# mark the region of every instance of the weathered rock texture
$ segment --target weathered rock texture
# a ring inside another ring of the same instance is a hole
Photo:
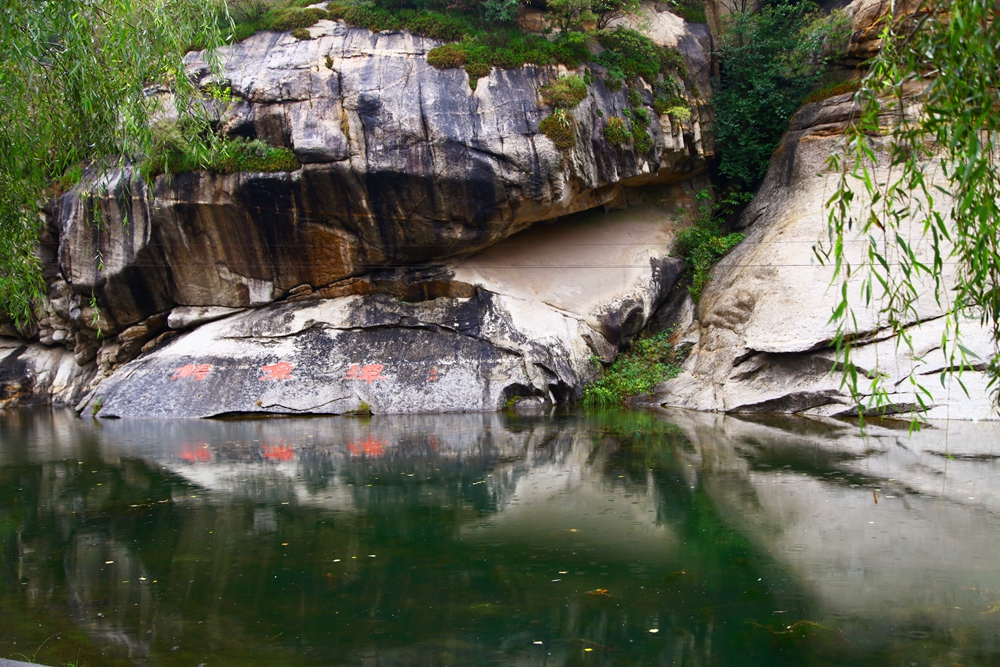
[[[244,310],[305,299],[362,297],[387,306],[379,317],[340,316],[320,327],[361,327],[338,337],[337,350],[370,341],[360,329],[397,326],[408,337],[410,324],[372,324],[398,314],[380,294],[408,303],[463,298],[462,316],[493,317],[499,311],[480,288],[492,289],[477,276],[455,280],[456,258],[469,256],[539,222],[597,207],[621,207],[634,186],[686,182],[703,172],[711,155],[711,139],[702,133],[702,114],[682,124],[666,116],[650,119],[653,147],[646,155],[605,141],[604,122],[627,106],[626,91],[611,92],[597,79],[573,114],[577,130],[577,148],[563,152],[537,128],[548,113],[537,91],[566,70],[557,67],[492,70],[473,90],[463,69],[440,71],[428,65],[426,55],[438,42],[404,33],[374,33],[325,20],[309,29],[313,39],[299,40],[286,33],[263,32],[222,51],[224,84],[232,90],[231,104],[217,111],[219,125],[232,136],[254,137],[293,150],[302,167],[287,173],[187,173],[140,183],[129,171],[91,178],[51,203],[42,253],[50,292],[40,305],[36,329],[20,336],[45,348],[16,354],[18,369],[60,367],[68,357],[77,365],[68,386],[9,372],[8,404],[48,398],[71,402],[127,363],[202,325],[218,331],[213,321]],[[661,283],[652,280],[639,297],[643,317],[630,319],[636,300],[624,305],[611,292],[572,311],[599,331],[589,345],[607,360],[661,297]],[[683,50],[700,95],[709,95],[709,37],[704,29],[655,12],[655,40]],[[553,392],[528,369],[524,386],[550,400],[573,392],[590,367],[578,366],[571,372],[558,371]],[[200,54],[189,55],[188,72],[201,85],[210,83],[209,69]],[[494,409],[499,392],[465,400],[461,406]],[[669,243],[648,250],[659,264],[645,272],[665,270]],[[573,255],[554,245],[545,260],[554,266]],[[529,284],[525,293],[505,295],[525,303],[540,297]],[[531,274],[549,286],[561,284],[557,272]],[[248,322],[271,316],[253,312],[238,317]],[[436,409],[431,403],[401,407],[393,409]],[[619,291],[634,293],[636,284],[625,282]],[[421,323],[422,313],[404,316]]]
[[[825,203],[835,188],[837,176],[824,166],[855,106],[847,94],[806,106],[795,115],[755,199],[742,216],[740,224],[747,228],[747,239],[717,264],[683,338],[695,344],[681,376],[658,387],[657,403],[701,410],[750,413],[785,412],[832,416],[856,414],[837,369],[837,355],[830,345],[837,327],[829,321],[839,294],[831,285],[833,267],[820,265],[813,255],[813,246],[826,238],[828,221]],[[948,365],[941,350],[944,311],[934,300],[928,284],[916,306],[920,318],[912,318],[914,350],[896,344],[878,311],[863,307],[860,278],[850,283],[850,301],[856,309],[858,339],[852,358],[865,374],[884,373],[894,409],[906,417],[919,402],[909,379],[911,375],[930,392],[928,418],[996,419],[982,367],[962,374],[968,397],[955,380],[942,386],[937,375]],[[989,334],[972,321],[963,324],[964,344],[983,359],[991,357],[992,343]],[[847,243],[846,258],[857,267],[866,246],[862,238]],[[908,231],[911,243],[920,255],[928,259],[929,247],[915,227]],[[888,159],[884,154],[875,178],[886,179]],[[944,284],[950,284],[957,266],[946,262]],[[935,205],[948,207],[943,197]],[[855,216],[861,212],[859,196]]]
[[[378,275],[353,283],[356,294],[329,298],[303,293],[299,298],[238,314],[204,325],[128,363],[99,385],[87,400],[102,417],[204,417],[238,413],[336,414],[368,408],[377,413],[450,412],[499,409],[515,397],[529,405],[553,404],[577,397],[581,385],[598,374],[591,356],[612,360],[621,345],[641,330],[679,277],[684,264],[668,254],[678,222],[662,208],[637,207],[605,214],[588,213],[520,234],[475,256],[421,272],[379,288]]]
[[[537,127],[550,110],[542,104],[537,91],[559,74],[559,68],[494,69],[472,90],[463,69],[437,70],[427,63],[426,53],[439,43],[405,33],[375,33],[323,20],[310,29],[313,39],[299,40],[286,33],[262,32],[223,51],[224,75],[234,101],[220,113],[220,122],[232,136],[257,137],[292,149],[304,166],[293,173],[189,174],[158,178],[150,188],[120,177],[103,184],[106,194],[98,197],[103,225],[94,227],[93,200],[73,191],[58,200],[54,213],[62,274],[77,293],[95,293],[109,332],[116,333],[172,306],[252,307],[269,303],[306,284],[314,289],[382,267],[406,265],[480,250],[534,223],[618,200],[622,186],[685,179],[706,166],[699,118],[681,125],[666,116],[650,119],[654,146],[646,155],[610,144],[603,136],[604,122],[627,106],[626,91],[610,92],[597,79],[585,100],[571,113],[577,122],[577,149],[563,153]],[[705,87],[708,43],[690,34],[682,21],[663,34],[691,53],[691,70]],[[201,84],[209,84],[210,72],[198,53],[189,58],[189,72]]]

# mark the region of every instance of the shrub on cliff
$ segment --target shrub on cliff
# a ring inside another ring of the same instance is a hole
[[[320,20],[328,18],[328,14],[325,10],[317,8],[308,8],[304,9],[290,7],[270,11],[260,22],[263,29],[282,32],[311,27]]]
[[[154,126],[154,142],[149,154],[141,165],[141,170],[148,175],[181,173],[195,171],[206,171],[219,173],[295,171],[301,166],[291,149],[272,146],[260,140],[251,140],[240,137],[221,137],[199,131],[197,125],[174,122],[161,122]]]
[[[562,109],[557,109],[554,113],[542,120],[539,124],[539,130],[552,140],[555,145],[562,150],[570,150],[576,146],[576,123],[572,116],[567,116]]]
[[[684,259],[691,282],[688,289],[696,303],[704,287],[709,280],[712,266],[745,237],[742,233],[726,233],[722,226],[722,219],[730,215],[741,205],[746,203],[751,198],[750,194],[736,190],[722,197],[713,206],[710,194],[706,191],[701,191],[696,195],[697,213],[695,224],[681,231],[676,238],[674,254]]]
[[[626,145],[632,140],[632,134],[622,117],[612,117],[607,120],[604,130],[604,137],[611,143],[615,145]]]
[[[682,78],[687,75],[683,58],[678,50],[657,45],[649,38],[634,30],[622,27],[597,32],[597,38],[604,50],[596,60],[608,70],[608,78],[612,83],[611,87],[640,76],[651,85],[656,84],[658,76],[676,73]]]
[[[549,106],[567,109],[573,108],[586,98],[587,88],[586,84],[582,78],[576,75],[559,76],[556,81],[542,87],[539,91],[544,103]]]

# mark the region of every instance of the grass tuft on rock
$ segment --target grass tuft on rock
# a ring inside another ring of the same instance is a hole
[[[623,146],[629,143],[632,138],[632,134],[625,122],[623,118],[615,116],[608,119],[604,129],[604,137],[611,143],[615,145]]]
[[[547,136],[560,150],[569,150],[575,148],[576,144],[576,123],[574,119],[566,114],[562,109],[556,109],[554,113],[542,120],[539,124],[539,130]]]
[[[640,395],[648,395],[659,383],[677,376],[680,372],[681,354],[668,341],[671,331],[664,331],[650,337],[637,339],[629,349],[619,354],[613,364],[602,371],[600,379],[585,386],[583,394],[583,404],[590,406],[609,406],[620,405],[632,397]],[[597,357],[591,357],[594,363],[600,363]]]
[[[258,139],[248,139],[240,137],[209,137],[193,136],[177,123],[162,123],[154,128],[154,145],[151,155],[142,163],[142,172],[152,175],[167,173],[172,174],[199,171],[222,173],[252,172],[257,173],[285,172],[298,170],[301,166],[293,151],[287,148],[272,146]]]

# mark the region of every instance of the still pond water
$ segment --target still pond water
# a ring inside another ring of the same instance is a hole
[[[185,666],[468,665],[1000,665],[1000,430],[993,424],[949,424],[917,433],[877,426],[866,440],[851,425],[794,419],[736,419],[677,412],[557,413],[543,416],[477,415],[229,421],[97,422],[60,411],[0,413],[0,655],[48,664]]]

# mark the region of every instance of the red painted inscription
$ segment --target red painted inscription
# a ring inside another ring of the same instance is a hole
[[[177,369],[171,377],[172,381],[183,379],[191,378],[197,381],[203,380],[211,371],[211,364],[188,364]]]
[[[291,372],[295,366],[289,362],[281,361],[272,365],[266,365],[261,367],[261,371],[265,374],[259,378],[260,381],[277,380],[284,380],[289,379]]]
[[[371,364],[360,366],[355,364],[351,365],[345,376],[345,379],[352,380],[363,380],[370,385],[373,381],[386,379],[380,374],[385,367],[381,364]]]

